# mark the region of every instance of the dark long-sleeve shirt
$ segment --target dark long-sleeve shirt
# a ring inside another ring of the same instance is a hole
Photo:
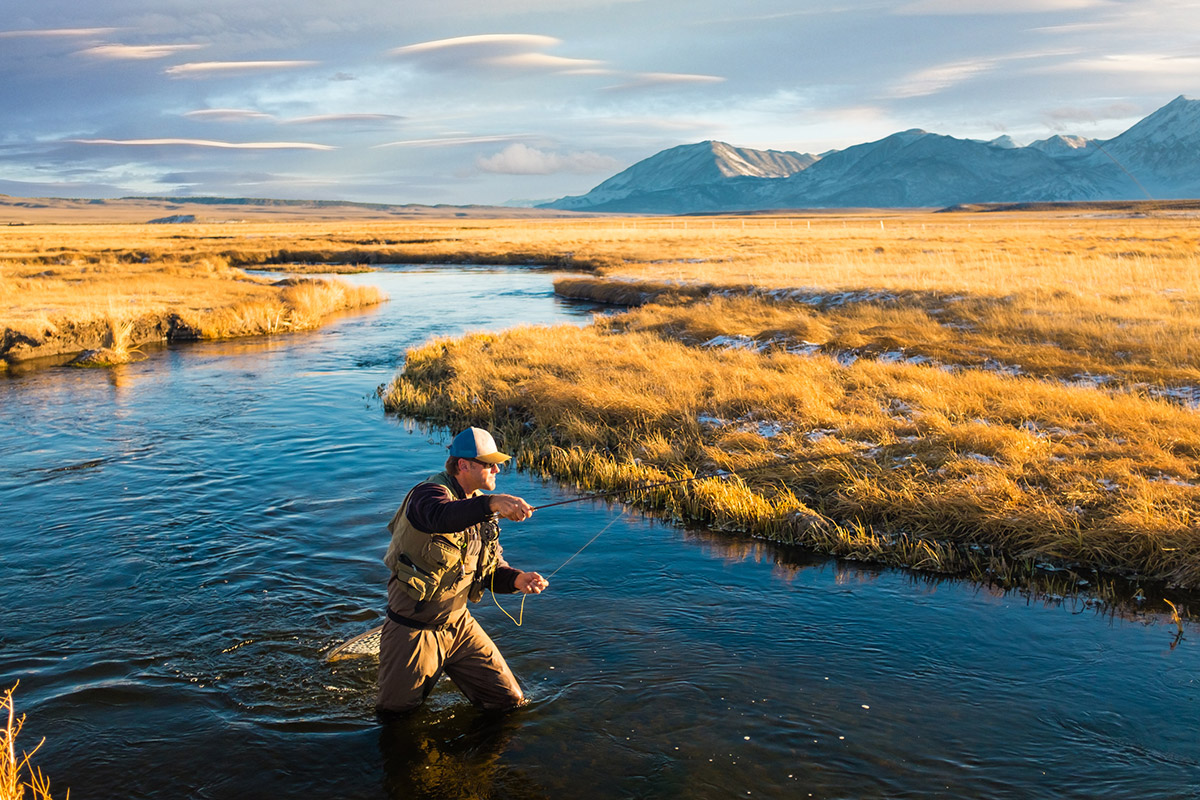
[[[464,531],[486,521],[492,515],[487,494],[468,497],[452,475],[453,495],[443,486],[431,483],[423,483],[414,488],[408,502],[406,515],[410,523],[418,529],[431,533],[454,533]],[[501,561],[495,570],[494,579],[489,579],[488,586],[498,593],[512,593],[516,591],[515,580],[521,571],[509,567],[501,555]],[[467,565],[469,573],[474,571],[476,556]],[[478,532],[473,532],[472,536],[479,537]]]

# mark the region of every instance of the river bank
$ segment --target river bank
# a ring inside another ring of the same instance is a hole
[[[63,259],[51,266],[27,261],[0,263],[0,370],[12,363],[73,354],[84,365],[123,363],[135,357],[140,346],[158,342],[196,341],[307,330],[320,325],[323,318],[335,312],[377,304],[386,298],[377,290],[328,279],[299,279],[277,280],[252,276],[223,262],[204,259],[184,265],[149,261],[125,264],[120,258],[107,258],[91,263]]]
[[[0,688],[17,682],[27,744],[46,740],[37,757],[59,796],[179,798],[334,796],[351,800],[441,800],[458,796],[630,798],[962,796],[992,800],[1031,796],[1142,798],[1184,796],[1200,779],[1200,751],[1192,726],[1173,722],[1197,702],[1195,625],[1181,640],[1148,587],[1145,609],[1117,613],[1085,592],[1058,597],[925,572],[889,569],[723,532],[685,528],[597,501],[548,507],[501,533],[509,563],[553,575],[550,591],[530,598],[518,629],[488,600],[470,609],[503,652],[533,704],[500,720],[476,712],[448,680],[438,684],[425,707],[394,729],[374,720],[375,666],[370,659],[327,663],[330,648],[382,622],[386,591],[386,524],[413,484],[440,468],[453,431],[384,413],[375,394],[412,349],[434,338],[529,325],[587,325],[596,307],[556,297],[551,275],[526,269],[401,268],[344,280],[379,287],[398,300],[294,335],[205,342],[157,350],[145,361],[104,370],[20,369],[1,381],[0,558]],[[504,470],[498,487],[542,506],[579,494],[531,471]],[[129,770],[130,741],[153,770]]]

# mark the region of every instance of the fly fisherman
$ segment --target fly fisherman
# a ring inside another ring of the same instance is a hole
[[[502,557],[495,514],[516,522],[529,518],[534,509],[519,496],[481,493],[495,489],[499,465],[511,457],[499,452],[491,433],[471,426],[453,438],[444,470],[412,488],[390,523],[391,541],[384,560],[390,570],[387,616],[380,638],[377,711],[381,718],[416,709],[430,693],[444,670],[471,702],[485,709],[503,710],[525,703],[521,688],[494,643],[467,609],[467,602],[478,602],[487,588],[496,593],[541,593],[549,584],[540,574],[511,569]]]

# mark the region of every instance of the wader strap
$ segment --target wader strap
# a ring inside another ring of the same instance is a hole
[[[450,623],[445,623],[437,625],[419,621],[399,615],[389,607],[387,609],[387,617],[395,623],[411,628],[422,630],[440,631],[448,628]]]

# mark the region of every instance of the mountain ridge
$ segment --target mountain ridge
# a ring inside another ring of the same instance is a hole
[[[1056,135],[1021,146],[1006,135],[989,141],[958,138],[913,128],[873,141],[817,155],[792,151],[750,149],[712,140],[670,148],[638,162],[582,195],[565,197],[537,207],[549,209],[638,213],[698,213],[808,207],[920,207],[986,203],[1095,201],[1200,197],[1200,102],[1181,95],[1110,140],[1095,140],[1073,135]]]

